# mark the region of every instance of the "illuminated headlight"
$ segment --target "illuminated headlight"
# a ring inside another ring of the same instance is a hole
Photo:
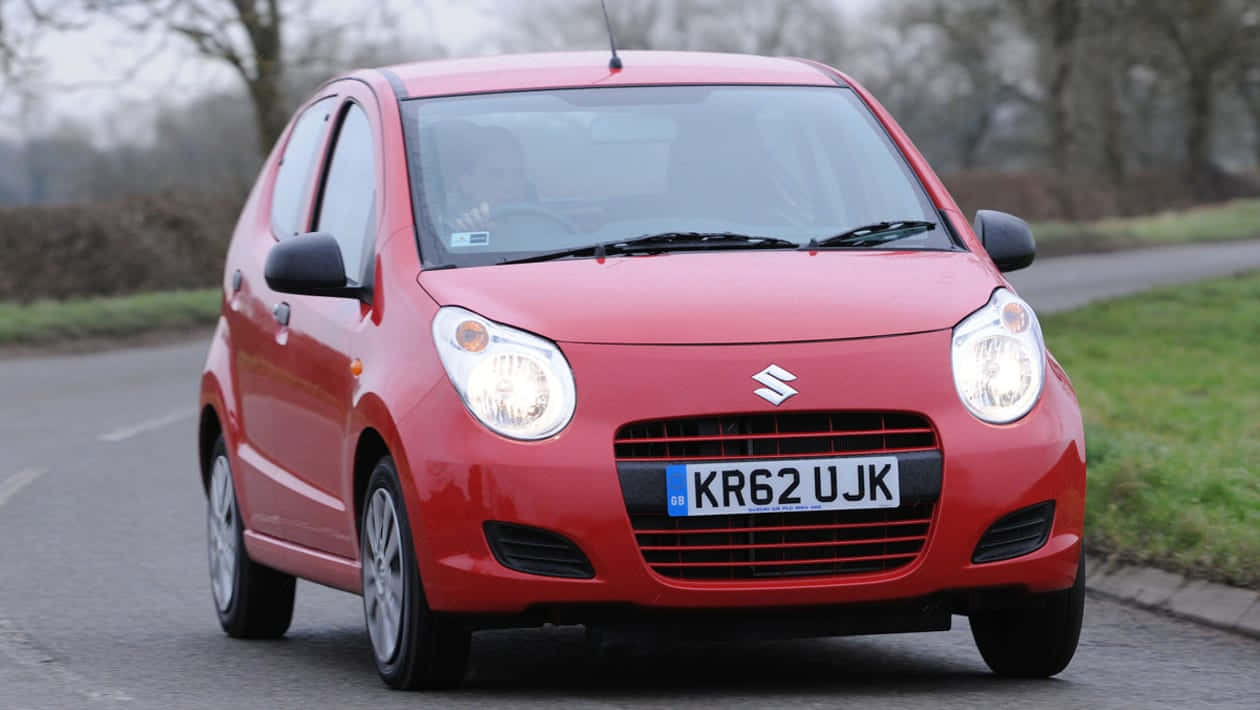
[[[998,424],[1013,422],[1027,414],[1039,398],[1044,381],[1045,355],[1041,329],[1032,308],[1006,289],[997,289],[986,306],[969,316],[954,328],[952,339],[952,362],[954,381],[960,399],[975,416],[987,422]]]
[[[507,437],[525,440],[543,439],[558,433],[569,423],[575,409],[575,386],[571,370],[564,356],[554,343],[534,335],[490,321],[462,308],[443,307],[433,320],[433,337],[444,368],[468,409],[488,428]]]

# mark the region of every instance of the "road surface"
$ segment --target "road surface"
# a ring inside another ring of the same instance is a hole
[[[874,707],[970,708],[979,705],[1031,708],[1110,707],[1256,707],[1260,693],[1260,642],[1090,598],[1079,654],[1068,670],[1052,681],[1006,681],[988,675],[961,617],[948,633],[649,650],[619,661],[590,655],[578,628],[483,633],[476,635],[467,688],[454,694],[419,695],[388,692],[375,676],[357,597],[301,582],[292,631],[282,642],[244,642],[228,639],[218,630],[208,586],[202,501],[194,463],[196,383],[206,344],[191,343],[94,355],[0,360],[0,708],[275,708],[560,707],[831,707],[865,702]],[[1014,276],[1021,293],[1043,312],[1160,283],[1260,267],[1260,243],[1049,260]]]

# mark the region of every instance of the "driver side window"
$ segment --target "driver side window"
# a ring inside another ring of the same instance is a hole
[[[361,283],[370,258],[369,252],[374,243],[373,235],[376,225],[376,176],[375,155],[371,126],[365,113],[358,105],[350,103],[343,114],[325,177],[314,230],[331,234],[340,246],[347,276]]]

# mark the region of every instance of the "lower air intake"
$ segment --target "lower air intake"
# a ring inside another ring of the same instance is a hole
[[[576,544],[556,533],[528,526],[490,521],[483,524],[488,543],[496,559],[506,567],[521,572],[543,576],[588,579],[594,577],[594,570],[589,560]]]
[[[972,563],[983,563],[1010,559],[1033,552],[1041,548],[1047,541],[1053,524],[1055,505],[1053,501],[1047,501],[1017,511],[1001,518],[991,526],[982,536],[973,553]]]
[[[930,502],[882,510],[825,511],[680,517],[664,515],[631,514],[631,521],[645,561],[659,575],[681,579],[718,581],[888,572],[909,565],[922,553],[928,537],[934,507]]]

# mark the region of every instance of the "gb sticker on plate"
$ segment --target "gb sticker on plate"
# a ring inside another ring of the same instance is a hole
[[[489,232],[485,231],[477,232],[456,232],[451,234],[450,241],[450,247],[483,247],[489,245]]]
[[[688,503],[687,478],[686,465],[674,464],[666,467],[666,477],[668,501],[668,510],[671,517],[687,516],[689,508]]]

